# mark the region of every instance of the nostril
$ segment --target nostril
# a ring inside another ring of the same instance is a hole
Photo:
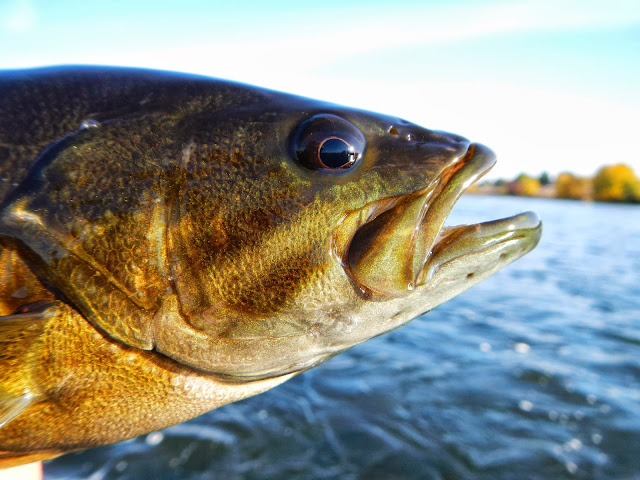
[[[393,135],[399,135],[399,133],[397,129],[393,126],[392,125],[389,129],[389,133]]]
[[[410,142],[415,141],[417,138],[415,134],[410,132],[404,135],[404,140]]]

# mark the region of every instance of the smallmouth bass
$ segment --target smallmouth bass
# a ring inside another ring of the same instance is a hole
[[[401,119],[195,75],[101,67],[63,67],[0,72],[0,467],[49,458],[63,453],[122,440],[178,423],[228,403],[265,391],[354,345],[395,328],[460,293],[531,250],[540,239],[541,223],[532,212],[477,225],[445,226],[446,217],[461,194],[496,163],[493,151],[457,135],[426,129]]]

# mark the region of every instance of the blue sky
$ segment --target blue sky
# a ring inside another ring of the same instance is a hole
[[[500,159],[491,176],[509,177],[523,171],[536,175],[546,170],[553,174],[568,170],[591,176],[601,164],[625,162],[640,174],[640,2],[624,0],[398,1],[250,2],[183,1],[179,2],[125,1],[94,2],[31,0],[3,0],[0,4],[0,69],[69,63],[132,65],[200,73],[236,80],[385,113],[394,114],[430,128],[453,131],[491,146]]]

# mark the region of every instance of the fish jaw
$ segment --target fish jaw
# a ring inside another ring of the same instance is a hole
[[[253,318],[223,306],[211,311],[216,317],[205,322],[199,321],[200,328],[193,328],[176,297],[167,298],[154,322],[155,349],[180,363],[242,382],[300,372],[313,367],[354,345],[398,327],[474,285],[533,248],[539,239],[540,224],[531,213],[517,219],[453,228],[442,226],[455,203],[465,190],[491,168],[495,162],[495,156],[489,148],[453,137],[445,137],[450,143],[420,144],[408,151],[415,187],[402,193],[385,196],[348,211],[327,229],[328,241],[320,246],[327,249],[314,283],[309,283],[298,292],[294,300],[273,314],[264,313]],[[425,174],[418,178],[425,167],[439,172],[434,175]]]
[[[343,250],[334,253],[360,293],[361,299],[357,317],[365,319],[353,333],[344,348],[397,328],[436,307],[484,280],[535,248],[542,236],[542,224],[536,213],[528,212],[510,217],[471,225],[443,226],[447,217],[461,194],[492,167],[495,161],[492,151],[480,145],[472,144],[466,154],[453,164],[432,184],[402,205],[403,199],[388,200],[367,208],[368,217],[352,212],[353,218],[366,218],[351,238],[351,244],[343,238],[348,235],[338,227],[335,237],[342,239]],[[406,214],[412,207],[417,212],[416,205],[422,201],[420,214],[412,216]],[[353,220],[345,219],[344,223],[353,225]],[[399,238],[392,237],[393,227]],[[399,245],[407,246],[407,250],[402,250]],[[368,262],[364,267],[358,261]]]
[[[298,308],[288,312],[280,312],[280,321],[290,324],[300,323],[300,317],[309,322],[299,335],[225,339],[218,339],[220,349],[226,349],[225,343],[234,342],[234,348],[245,350],[238,358],[253,360],[251,365],[240,363],[219,366],[217,371],[239,382],[304,371],[357,344],[401,326],[485,279],[534,248],[541,237],[541,222],[534,213],[528,212],[508,218],[470,225],[448,227],[442,226],[455,203],[465,190],[491,168],[495,161],[492,151],[480,145],[472,144],[467,152],[445,169],[433,182],[423,189],[403,196],[379,200],[347,215],[338,223],[331,240],[331,257],[354,288],[342,290],[342,300],[331,303],[331,308],[302,310]],[[368,240],[367,269],[354,271],[354,259],[363,253],[353,253],[350,248],[364,248],[356,243]],[[377,218],[380,222],[360,239],[357,233]],[[326,284],[340,284],[336,276]],[[402,251],[401,246],[410,245],[412,250]],[[203,351],[198,358],[212,358]],[[176,332],[169,328],[162,328],[163,332]],[[212,341],[197,344],[212,346]]]
[[[465,190],[486,173],[495,163],[495,154],[489,149],[479,144],[470,144],[466,152],[462,154],[437,177],[421,190],[396,198],[375,202],[358,211],[349,213],[349,217],[335,230],[333,246],[343,249],[334,253],[341,259],[349,276],[364,292],[384,298],[405,296],[423,283],[433,269],[432,257],[445,232],[444,223],[454,205]],[[345,232],[345,228],[353,230]]]

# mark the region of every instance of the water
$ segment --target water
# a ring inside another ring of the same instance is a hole
[[[545,221],[543,239],[535,251],[483,283],[397,331],[369,341],[262,395],[219,409],[186,423],[121,444],[65,456],[45,464],[45,478],[129,479],[146,478],[181,479],[617,479],[640,479],[640,206],[590,204],[550,200],[494,197],[467,197],[457,206],[449,224],[491,219],[533,209]]]

